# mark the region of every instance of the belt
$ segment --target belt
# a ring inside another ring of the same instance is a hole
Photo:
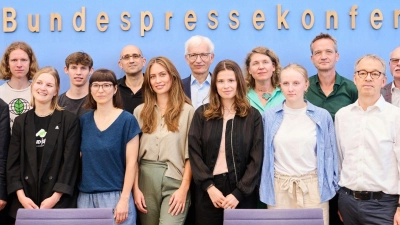
[[[354,191],[349,189],[345,187],[342,187],[346,194],[351,195],[357,200],[368,200],[372,199],[377,200],[381,199],[384,195],[385,194],[381,191],[377,192],[367,191]]]

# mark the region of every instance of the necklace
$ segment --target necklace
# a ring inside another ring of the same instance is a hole
[[[260,92],[262,92],[262,96],[261,97],[267,101],[272,97],[272,91],[267,91],[269,90],[264,91],[260,89],[257,90]]]
[[[47,114],[38,114],[35,110],[35,114],[39,117],[46,117],[52,115],[54,112],[54,110],[49,113]]]
[[[222,108],[225,110],[223,111],[228,111],[229,114],[235,114],[236,113],[235,109],[230,108],[232,109],[228,108],[224,108],[226,107]]]

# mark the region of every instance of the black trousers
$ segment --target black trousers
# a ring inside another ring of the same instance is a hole
[[[201,187],[196,186],[195,191],[195,213],[196,217],[195,222],[196,225],[223,225],[223,217],[224,209],[220,208],[215,208],[207,192],[201,189]],[[215,187],[221,191],[224,196],[231,194],[235,187],[231,187],[227,174],[220,175],[214,176],[214,181]],[[247,209],[253,209],[257,208],[257,192],[253,191],[251,195],[247,196],[240,202],[236,208]]]
[[[367,200],[360,200],[356,199],[342,188],[339,191],[339,200],[338,202],[339,210],[342,216],[345,225],[362,225],[366,224],[371,225],[373,224],[378,225],[393,225],[394,215],[397,209],[399,195],[393,195],[383,194],[382,198],[378,200],[373,199]]]

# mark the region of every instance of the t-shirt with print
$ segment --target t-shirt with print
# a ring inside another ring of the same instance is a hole
[[[19,90],[11,88],[7,82],[0,86],[0,98],[4,100],[9,106],[10,118],[10,126],[12,129],[13,122],[15,118],[23,113],[27,112],[31,107],[29,103],[30,103],[31,97],[31,85],[25,89]]]
[[[43,153],[43,149],[45,145],[46,141],[46,138],[49,124],[52,116],[50,115],[49,115],[45,117],[40,117],[35,114],[34,119],[36,140],[37,160],[37,165],[40,165],[41,163]],[[39,173],[40,166],[37,167]]]

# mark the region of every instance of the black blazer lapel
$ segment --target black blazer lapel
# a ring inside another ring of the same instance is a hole
[[[55,150],[55,146],[58,140],[58,137],[60,129],[64,129],[61,127],[62,115],[62,111],[55,110],[51,118],[48,129],[46,137],[46,142],[43,148],[43,152],[42,159],[39,172],[39,179],[41,178],[45,170],[54,150]]]
[[[26,115],[25,120],[25,138],[24,136],[25,142],[23,143],[25,146],[26,152],[33,176],[36,181],[38,180],[37,173],[38,169],[37,160],[37,155],[36,144],[34,118],[34,110],[29,110]]]

